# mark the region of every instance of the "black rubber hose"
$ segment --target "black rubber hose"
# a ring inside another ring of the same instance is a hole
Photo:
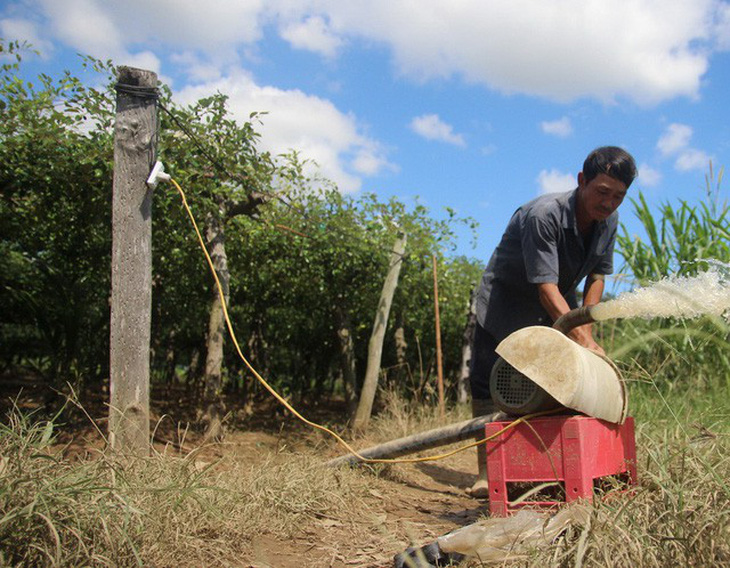
[[[574,328],[583,325],[596,322],[595,318],[592,316],[591,311],[592,306],[582,306],[582,307],[571,310],[557,319],[553,324],[553,328],[565,334],[569,332]]]

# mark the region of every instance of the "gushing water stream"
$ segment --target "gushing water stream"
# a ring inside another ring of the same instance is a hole
[[[671,317],[690,319],[706,315],[721,317],[730,315],[730,265],[712,260],[709,269],[694,276],[672,276],[643,287],[621,294],[615,299],[606,301],[592,307],[591,316],[596,320],[602,320],[618,318],[640,318]]]

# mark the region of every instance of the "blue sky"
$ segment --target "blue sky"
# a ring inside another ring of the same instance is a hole
[[[702,200],[709,160],[718,168],[730,163],[730,3],[716,0],[364,0],[122,0],[7,0],[0,2],[0,37],[28,39],[42,54],[31,62],[33,71],[79,70],[78,52],[156,71],[181,104],[218,90],[230,96],[231,109],[244,120],[253,111],[268,111],[261,129],[265,148],[280,153],[294,147],[320,164],[321,170],[345,192],[372,191],[384,198],[394,195],[411,202],[416,196],[438,217],[447,206],[480,222],[478,247],[472,250],[464,237],[457,251],[486,261],[515,207],[543,192],[571,189],[586,154],[597,145],[622,145],[635,156],[641,175],[629,193],[644,192],[650,203]],[[621,208],[622,220],[632,232],[639,232],[628,202]]]

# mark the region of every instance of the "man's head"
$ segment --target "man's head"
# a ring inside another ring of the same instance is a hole
[[[637,175],[637,169],[633,157],[627,152],[621,148],[613,146],[604,146],[593,150],[587,157],[584,162],[582,171],[585,183],[589,183],[598,175],[602,173],[620,181],[625,185],[627,190]]]
[[[583,170],[578,176],[578,203],[577,216],[580,229],[587,229],[592,222],[605,220],[617,209],[624,199],[627,190],[636,176],[637,172],[634,160],[630,154],[618,147],[607,146],[599,148],[590,153],[584,163]]]

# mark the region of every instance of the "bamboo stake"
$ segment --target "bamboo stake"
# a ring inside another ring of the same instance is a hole
[[[443,369],[440,324],[440,316],[438,291],[437,263],[436,254],[432,254],[433,262],[434,294],[435,325],[436,341],[437,373],[438,375],[438,384],[439,406],[440,416],[443,420],[445,416],[444,389],[443,378]]]

